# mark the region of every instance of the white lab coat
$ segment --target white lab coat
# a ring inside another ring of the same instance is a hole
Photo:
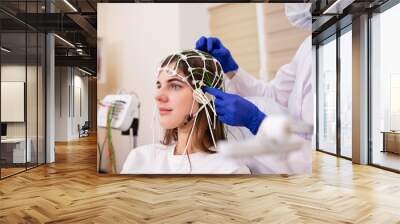
[[[231,79],[226,79],[225,84],[227,92],[234,93],[246,98],[252,98],[253,103],[255,98],[260,97],[266,101],[271,99],[287,110],[288,114],[295,119],[301,120],[312,125],[313,123],[314,112],[312,74],[312,45],[310,36],[305,39],[297,51],[291,62],[281,67],[272,81],[266,82],[255,78],[240,68],[236,75]],[[302,174],[311,172],[312,156],[311,135],[304,135],[305,143],[298,151],[287,153],[283,153],[276,155],[271,155],[255,156],[242,159],[253,173],[275,173]],[[268,115],[268,111],[259,107],[263,111]]]

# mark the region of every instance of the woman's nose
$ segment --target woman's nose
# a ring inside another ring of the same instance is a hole
[[[165,92],[161,89],[160,88],[157,92],[155,97],[156,101],[162,102],[166,102],[168,101],[168,97]]]

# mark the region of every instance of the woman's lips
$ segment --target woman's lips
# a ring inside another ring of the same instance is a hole
[[[173,109],[165,108],[159,108],[159,114],[161,115],[165,115],[169,114],[172,110]]]

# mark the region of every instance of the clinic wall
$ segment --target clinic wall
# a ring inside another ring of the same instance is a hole
[[[292,26],[286,18],[284,3],[262,4],[262,14],[257,14],[257,4],[247,4],[229,3],[227,4],[218,4],[209,6],[210,20],[210,29],[211,35],[219,37],[223,42],[225,46],[229,48],[232,54],[240,67],[244,69],[257,78],[264,78],[271,81],[275,76],[277,71],[281,66],[290,62],[300,45],[311,33]],[[261,67],[264,63],[267,71],[261,71]],[[260,74],[260,72],[266,72],[266,74]],[[259,43],[260,40],[266,43]],[[263,58],[259,55],[266,56]],[[261,19],[262,23],[259,24]]]
[[[160,130],[158,123],[153,121],[155,78],[155,71],[161,60],[166,56],[181,49],[193,48],[197,39],[202,35],[209,35],[207,6],[202,4],[111,4],[103,3],[98,5],[98,36],[101,40],[103,69],[97,88],[98,101],[108,94],[114,94],[120,91],[130,92],[135,91],[139,97],[141,105],[138,138],[138,145],[153,144],[153,130]],[[113,130],[113,144],[117,151],[116,155],[117,171],[121,169],[127,155],[132,148],[132,141],[129,136],[122,136],[120,131]],[[98,141],[102,141],[105,137],[104,128],[98,128]],[[102,166],[107,168],[107,155],[103,154]]]
[[[199,37],[204,36],[210,36],[210,31],[209,26],[210,20],[208,12],[208,8],[203,4],[199,3],[197,4],[179,4],[179,18],[180,28],[179,26],[180,34],[180,48],[187,49],[194,48],[196,42]]]
[[[84,122],[88,120],[88,78],[82,75],[80,71],[75,68],[69,67],[56,67],[55,72],[56,73],[55,80],[55,122],[56,126],[55,131],[55,141],[67,141],[79,138],[78,137],[78,124],[83,125]],[[80,96],[78,99],[79,93],[75,90],[80,90]],[[80,99],[80,103],[76,101]]]
[[[283,65],[289,63],[293,57],[295,55],[296,51],[307,36],[311,35],[311,33],[295,27],[290,24],[285,13],[285,8],[284,4],[264,4],[264,13],[265,35],[265,40],[267,55],[267,65],[268,81],[274,78],[278,69]]]
[[[254,76],[258,78],[260,69],[259,44],[257,22],[256,4],[227,3],[229,4],[219,4],[215,6],[209,6],[210,22],[210,31],[212,36],[215,36],[222,40],[224,46],[228,48],[240,67],[244,69]]]

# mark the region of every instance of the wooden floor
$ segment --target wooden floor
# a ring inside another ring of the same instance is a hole
[[[365,223],[400,223],[400,175],[368,166],[352,165],[350,161],[336,158],[319,152],[314,153],[313,175],[292,177],[278,176],[192,176],[187,177],[167,176],[162,177],[130,176],[104,176],[96,174],[96,142],[94,136],[66,144],[56,144],[56,163],[39,167],[0,181],[0,223],[156,223]]]
[[[28,169],[32,169],[38,166],[37,165],[36,163],[27,163],[25,168],[25,164],[18,164],[17,167],[2,167],[1,170],[1,178],[5,178],[9,176],[14,175],[18,173],[22,172]]]
[[[5,167],[1,168],[1,176],[2,178],[5,177],[21,172],[26,170],[26,168],[24,167],[19,168],[21,167],[13,168],[3,168]]]

